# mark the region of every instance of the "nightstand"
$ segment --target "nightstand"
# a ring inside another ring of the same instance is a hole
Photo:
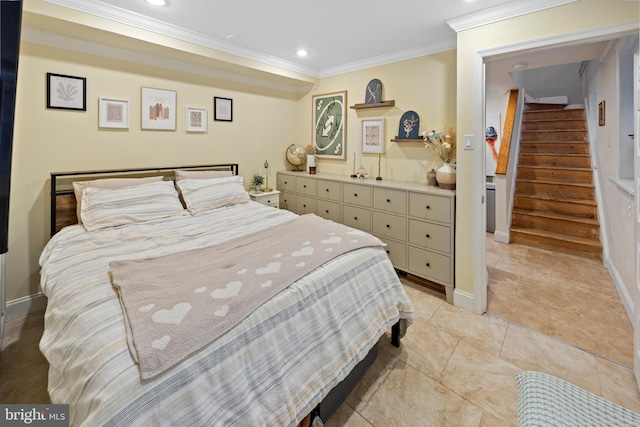
[[[249,193],[251,200],[271,207],[279,208],[279,197],[280,191],[276,190],[268,192],[251,192]]]

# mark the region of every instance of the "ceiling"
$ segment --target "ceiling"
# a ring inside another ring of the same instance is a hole
[[[221,51],[312,77],[325,77],[457,48],[455,29],[460,30],[572,2],[572,0],[325,0],[319,3],[308,0],[168,0],[165,7],[154,6],[143,0],[42,0],[58,5],[142,29],[207,46]],[[601,41],[541,50],[524,51],[493,58],[487,64],[487,92],[498,92],[516,88],[510,76],[517,62],[527,62],[529,69],[601,58],[607,44]],[[295,54],[300,48],[309,52],[308,56],[300,57]]]
[[[151,30],[202,41],[217,49],[264,62],[277,63],[285,68],[317,77],[340,73],[342,68],[373,61],[392,62],[456,48],[456,33],[445,21],[490,9],[494,16],[512,8],[514,4],[525,4],[527,9],[532,0],[324,0],[320,2],[308,0],[167,0],[167,7],[152,6],[143,0],[45,0],[45,1]],[[295,54],[300,49],[308,50],[308,56],[301,58]]]

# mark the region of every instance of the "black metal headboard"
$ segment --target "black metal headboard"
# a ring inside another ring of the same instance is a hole
[[[119,177],[132,177],[162,175],[169,179],[173,178],[171,173],[176,170],[230,170],[233,175],[238,175],[239,169],[237,163],[230,163],[226,164],[218,164],[191,166],[181,166],[126,169],[101,170],[66,172],[51,172],[51,230],[50,234],[52,236],[65,226],[77,223],[76,210],[76,202],[75,197],[71,183],[80,179],[86,180]],[[65,182],[61,186],[61,181]]]

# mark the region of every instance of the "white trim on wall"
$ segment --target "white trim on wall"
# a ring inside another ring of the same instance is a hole
[[[25,315],[45,310],[48,301],[45,295],[41,291],[37,294],[31,295],[13,300],[7,303],[7,321],[10,321],[19,317],[25,316]]]

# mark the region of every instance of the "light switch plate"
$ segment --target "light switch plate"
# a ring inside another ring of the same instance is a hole
[[[464,137],[464,150],[473,150],[473,135],[469,135],[465,134]]]

